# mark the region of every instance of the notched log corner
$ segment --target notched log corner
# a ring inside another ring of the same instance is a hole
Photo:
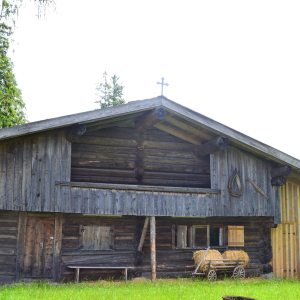
[[[194,150],[194,153],[196,156],[201,158],[205,156],[213,153],[226,148],[229,144],[229,139],[225,137],[222,136],[215,139],[205,143],[199,146],[196,146]]]

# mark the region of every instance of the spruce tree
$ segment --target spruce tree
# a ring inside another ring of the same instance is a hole
[[[106,71],[103,74],[103,82],[96,85],[96,94],[99,98],[99,100],[95,101],[95,103],[99,103],[101,108],[106,108],[112,106],[120,105],[125,103],[125,100],[123,98],[123,92],[124,86],[118,82],[120,78],[115,75],[111,77],[109,77]]]

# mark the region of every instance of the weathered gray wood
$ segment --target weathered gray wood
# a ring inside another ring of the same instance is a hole
[[[54,226],[53,248],[53,269],[52,274],[54,281],[59,282],[61,278],[61,259],[62,239],[62,233],[63,217],[62,213],[55,213]]]
[[[162,121],[167,115],[167,113],[166,109],[162,107],[158,107],[152,111],[144,117],[143,117],[136,123],[135,128],[137,132],[144,132],[155,124]]]
[[[26,231],[27,223],[27,213],[25,212],[20,212],[19,215],[18,227],[17,250],[16,270],[16,280],[22,279],[23,275],[24,266],[25,248]]]
[[[151,258],[151,277],[152,281],[155,281],[156,279],[156,229],[155,218],[156,217],[152,216],[150,218],[150,240]]]
[[[7,181],[6,175],[7,177],[6,168],[6,153],[7,153],[6,149],[7,145],[6,146],[3,142],[1,145],[0,143],[0,209],[5,209],[6,207],[6,179]]]
[[[146,217],[145,220],[143,229],[139,244],[137,251],[138,249],[138,251],[142,251],[143,246],[147,230],[149,222],[149,217]]]
[[[162,187],[148,186],[144,186],[134,185],[136,186],[128,185],[109,184],[95,183],[70,182],[57,181],[56,184],[62,186],[83,187],[89,188],[110,189],[129,190],[146,191],[167,192],[189,193],[210,194],[217,194],[221,192],[219,190],[211,189],[203,189],[191,188],[169,187]]]

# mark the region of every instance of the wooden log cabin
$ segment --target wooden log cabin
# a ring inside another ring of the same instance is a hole
[[[129,266],[129,276],[168,276],[189,275],[194,269],[192,257],[193,251],[210,247],[222,252],[228,249],[242,249],[248,253],[251,260],[246,271],[247,275],[260,274],[274,270],[276,276],[294,276],[300,273],[299,234],[300,222],[298,218],[300,207],[299,191],[300,161],[292,157],[161,96],[151,99],[130,102],[124,105],[0,129],[0,283],[6,283],[26,279],[45,278],[56,281],[70,281],[75,279],[75,272],[69,266]],[[95,279],[109,277],[118,278],[122,274],[116,269],[81,269],[80,278]]]

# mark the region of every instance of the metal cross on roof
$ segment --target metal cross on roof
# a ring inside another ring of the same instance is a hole
[[[168,83],[164,83],[164,77],[162,77],[162,82],[157,82],[157,84],[161,84],[162,85],[161,94],[162,96],[163,94],[163,87],[164,85],[168,86],[169,84]]]

